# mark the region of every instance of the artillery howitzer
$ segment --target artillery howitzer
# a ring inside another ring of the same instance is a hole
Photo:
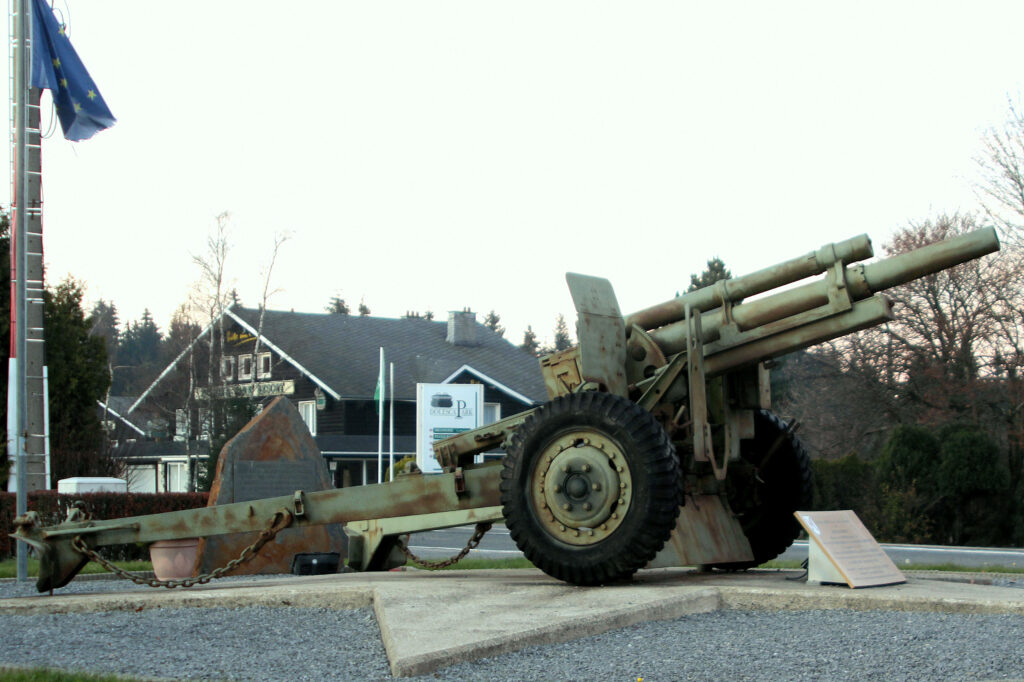
[[[608,280],[569,273],[566,278],[578,313],[578,346],[540,359],[550,401],[534,409],[437,443],[433,448],[443,474],[401,476],[389,483],[317,492],[111,521],[69,520],[57,526],[43,527],[33,512],[17,519],[15,537],[32,545],[40,556],[40,592],[67,584],[100,546],[271,529],[343,522],[350,537],[349,566],[357,570],[381,570],[403,563],[401,534],[503,518],[515,542],[529,560],[551,576],[579,585],[599,584],[626,578],[645,566],[693,565],[742,569],[772,559],[788,547],[800,532],[792,512],[811,504],[809,459],[788,425],[771,413],[767,362],[773,358],[894,319],[887,299],[878,292],[996,251],[1000,245],[991,227],[870,264],[857,263],[874,255],[865,234],[754,273],[713,284],[623,318]],[[473,463],[477,455],[501,446],[507,451],[501,462]],[[750,297],[825,273],[816,281],[744,302]]]

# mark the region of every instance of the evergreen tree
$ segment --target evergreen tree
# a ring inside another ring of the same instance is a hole
[[[719,257],[715,257],[707,261],[707,267],[699,276],[691,274],[691,283],[687,291],[691,292],[710,285],[722,279],[730,279],[732,276],[731,272],[726,268],[724,263]]]
[[[171,317],[167,335],[162,344],[160,364],[165,366],[171,362],[193,342],[198,337],[202,330],[201,326],[192,320],[186,312],[186,306],[181,305]]]
[[[81,285],[73,279],[69,279],[44,292],[44,331],[49,380],[49,403],[51,446],[51,471],[54,480],[76,476],[109,476],[117,473],[117,464],[102,452],[102,432],[96,402],[104,398],[110,380],[103,338],[90,335],[91,326],[81,306],[83,291]]]
[[[331,298],[329,304],[325,307],[326,312],[333,314],[349,315],[350,309],[345,300],[337,296]]]
[[[504,327],[500,325],[501,316],[492,309],[487,315],[484,320],[484,325],[500,337],[503,337],[505,331]]]
[[[564,315],[559,313],[556,320],[556,325],[554,331],[554,351],[556,352],[568,349],[572,346],[572,342]]]
[[[123,371],[116,374],[112,391],[116,395],[131,395],[145,389],[160,370],[162,335],[149,310],[145,309],[141,318],[127,325],[120,339],[117,354],[118,362],[121,366],[134,367],[132,371]]]
[[[358,311],[360,316],[369,316],[371,313],[371,311],[362,299],[358,307]]]
[[[91,326],[91,334],[104,339],[109,364],[116,364],[120,335],[119,327],[120,322],[116,307],[112,300],[109,304],[101,298],[94,305],[89,315],[89,319]]]
[[[435,316],[433,312],[434,311],[427,310],[423,315],[423,319],[428,320],[426,321],[431,321],[433,320]]]
[[[127,325],[118,349],[118,356],[123,364],[130,365],[142,365],[153,362],[159,359],[162,336],[149,310],[145,309],[141,318]]]
[[[533,331],[531,326],[528,325],[523,335],[523,340],[519,347],[531,355],[535,356],[538,354],[539,346],[536,335]]]

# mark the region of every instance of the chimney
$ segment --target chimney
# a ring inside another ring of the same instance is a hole
[[[458,346],[473,346],[477,345],[476,327],[476,314],[467,308],[462,311],[449,311],[446,342]]]

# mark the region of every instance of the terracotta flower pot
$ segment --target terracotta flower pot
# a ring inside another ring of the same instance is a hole
[[[197,555],[198,543],[198,538],[186,538],[175,540],[164,540],[155,542],[150,545],[150,555],[155,577],[160,580],[179,580],[185,578],[192,577]]]

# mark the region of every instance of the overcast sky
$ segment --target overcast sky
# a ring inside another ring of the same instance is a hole
[[[573,271],[610,278],[624,313],[670,298],[714,255],[739,275],[865,231],[880,246],[896,228],[946,212],[976,210],[974,159],[986,128],[1000,125],[1024,91],[1022,2],[514,2],[165,2],[57,0],[71,39],[119,123],[84,143],[65,142],[58,131],[44,143],[44,233],[49,282],[73,275],[86,283],[89,306],[99,297],[116,303],[123,323],[149,308],[163,329],[199,275],[190,256],[201,253],[219,212],[231,212],[230,274],[245,305],[257,305],[275,233],[289,233],[273,271],[271,308],[320,312],[334,294],[354,307],[364,298],[374,315],[397,317],[408,311],[496,310],[517,344],[527,323],[549,340],[558,312],[575,321],[563,273]]]

